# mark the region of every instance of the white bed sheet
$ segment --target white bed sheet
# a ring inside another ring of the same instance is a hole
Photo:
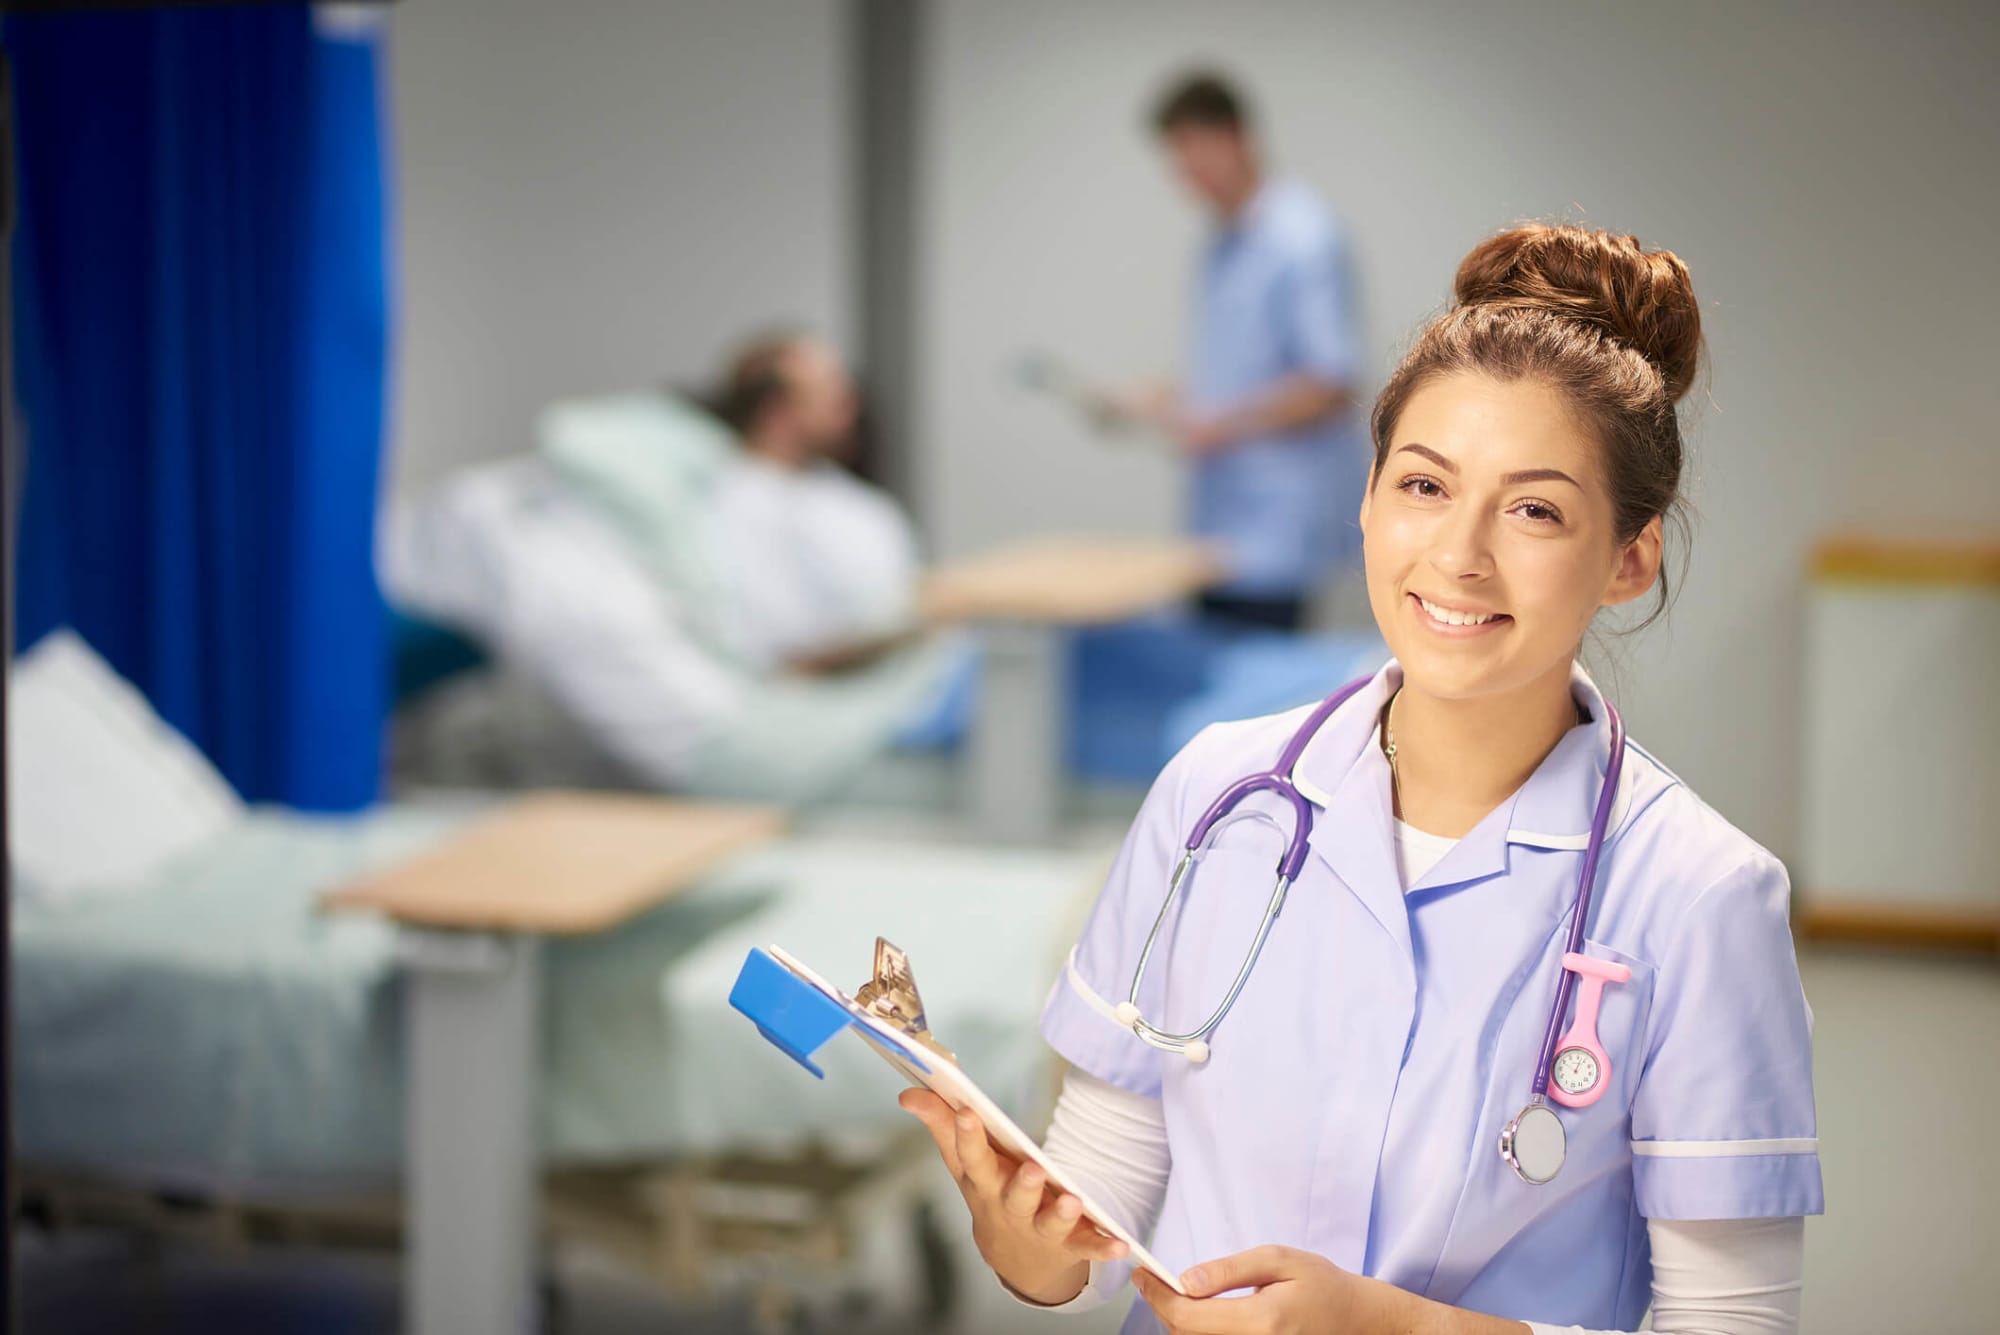
[[[179,861],[143,892],[16,913],[16,1147],[28,1164],[82,1169],[158,1184],[267,1196],[394,1179],[401,1153],[402,1007],[392,928],[376,920],[314,911],[319,891],[435,842],[463,815],[393,809],[355,821],[325,821],[261,811],[216,845]],[[832,1053],[824,1086],[765,1042],[726,1002],[737,969],[752,945],[784,944],[852,984],[867,975],[877,932],[909,949],[937,1031],[1016,1115],[1032,1114],[1045,1091],[1049,1057],[1035,1030],[1041,1001],[1110,855],[936,846],[822,834],[785,841],[740,857],[686,896],[607,935],[551,941],[546,976],[543,1141],[553,1159],[573,1163],[797,1145],[812,1137],[878,1139],[902,1127],[894,1077],[863,1051]]]

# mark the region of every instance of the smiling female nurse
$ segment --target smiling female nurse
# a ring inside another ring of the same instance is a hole
[[[1184,1274],[1185,1298],[1141,1272],[1126,1332],[1632,1331],[1651,1303],[1655,1331],[1766,1332],[1796,1329],[1803,1217],[1823,1210],[1811,1077],[1810,1024],[1789,933],[1784,869],[1634,743],[1575,659],[1596,613],[1664,590],[1661,529],[1677,506],[1683,452],[1675,406],[1695,376],[1699,313],[1684,264],[1631,238],[1567,227],[1523,226],[1486,240],[1459,267],[1454,305],[1423,330],[1375,407],[1373,463],[1361,515],[1371,608],[1395,658],[1317,726],[1290,769],[1301,803],[1267,787],[1235,808],[1272,817],[1229,822],[1173,902],[1142,965],[1174,869],[1196,822],[1241,777],[1273,769],[1314,710],[1213,726],[1192,741],[1155,782],[1043,1016],[1044,1036],[1071,1064],[1048,1140],[1049,1153]],[[976,1122],[913,1090],[903,1105],[925,1121],[968,1203],[980,1252],[1017,1297],[1050,1306],[1090,1305],[1124,1284],[1123,1247],[1078,1220],[1078,1202],[992,1148]],[[1256,938],[1297,812],[1310,819],[1309,849],[1239,996],[1201,1043],[1165,1050],[1159,1036],[1196,1034],[1230,990]],[[1554,1110],[1567,1151],[1559,1173],[1509,1163],[1497,1147],[1525,1103]],[[1570,930],[1595,826],[1603,845],[1574,955]],[[1557,1020],[1566,1031],[1551,1079],[1543,1062]]]

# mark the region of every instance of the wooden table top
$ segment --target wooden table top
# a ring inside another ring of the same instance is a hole
[[[409,925],[540,934],[583,934],[605,930],[688,889],[731,855],[775,838],[783,829],[784,813],[772,806],[702,802],[642,795],[550,792],[524,797],[486,816],[446,843],[378,874],[326,893],[320,901],[324,910],[377,912]]]
[[[1048,535],[1026,539],[940,566],[926,576],[920,599],[925,620],[932,623],[1005,620],[1062,625],[1102,624],[1126,619],[1189,597],[1220,582],[1226,570],[1215,549],[1193,540]]]

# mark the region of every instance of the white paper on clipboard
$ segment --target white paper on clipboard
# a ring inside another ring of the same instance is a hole
[[[871,1041],[868,1045],[912,1084],[933,1091],[955,1109],[971,1109],[982,1122],[990,1139],[1007,1154],[1039,1165],[1053,1187],[1078,1198],[1085,1216],[1099,1229],[1127,1245],[1130,1259],[1179,1293],[1186,1294],[1178,1276],[1153,1257],[1142,1243],[1045,1155],[1039,1144],[1016,1124],[962,1069],[926,1048],[915,1049],[928,1069],[920,1069],[897,1050],[912,1047],[910,1038],[860,1006],[789,953],[773,945],[766,952],[788,970],[843,1007],[862,1026],[861,1038],[878,1034],[888,1045]]]

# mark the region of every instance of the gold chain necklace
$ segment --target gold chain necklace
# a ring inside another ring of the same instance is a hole
[[[1392,783],[1392,815],[1400,819],[1402,815],[1398,770],[1396,762],[1397,750],[1393,729],[1393,711],[1400,692],[1400,687],[1391,697],[1384,710],[1382,726],[1382,750],[1389,763]]]

